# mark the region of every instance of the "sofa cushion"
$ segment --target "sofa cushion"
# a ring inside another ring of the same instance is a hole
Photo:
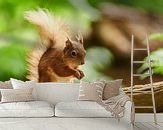
[[[30,102],[22,102],[6,103],[1,103],[0,106],[0,117],[49,117],[54,116],[54,112],[53,108],[48,102],[42,101],[34,101]]]
[[[105,108],[104,108],[97,103],[92,101],[74,101],[72,102],[60,102],[56,104],[55,109],[55,116],[60,117],[112,117],[110,112],[106,111]]]

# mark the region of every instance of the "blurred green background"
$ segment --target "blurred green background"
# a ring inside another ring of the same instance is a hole
[[[36,30],[32,25],[25,21],[23,17],[24,11],[36,9],[39,7],[48,9],[56,14],[54,15],[60,16],[70,23],[74,32],[80,30],[84,34],[85,39],[89,39],[90,34],[92,29],[92,23],[98,21],[101,17],[100,5],[104,3],[113,3],[116,5],[124,5],[135,8],[137,10],[142,10],[146,12],[150,12],[158,14],[163,14],[163,0],[87,0],[30,0],[26,1],[18,0],[0,0],[0,80],[4,81],[9,79],[11,77],[16,78],[22,80],[26,80],[26,76],[27,72],[26,67],[26,56],[37,42],[39,38],[38,34]],[[108,79],[112,78],[116,78],[109,74],[109,71],[107,74],[107,70],[116,64],[116,58],[110,49],[105,47],[101,45],[96,46],[96,44],[91,46],[87,46],[91,41],[87,40],[86,44],[87,54],[86,61],[87,59],[86,65],[83,66],[83,70],[85,71],[86,75],[85,80],[93,80],[104,77],[104,78]],[[151,53],[160,60],[159,64],[155,63],[156,73],[162,75],[163,73],[163,66],[162,61],[163,49],[159,49],[158,53]],[[130,71],[130,66],[128,66],[128,71]],[[160,35],[161,39],[162,37],[161,33]],[[122,77],[117,77],[118,78]]]

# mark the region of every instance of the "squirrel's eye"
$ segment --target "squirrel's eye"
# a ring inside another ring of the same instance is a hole
[[[77,55],[77,53],[74,49],[72,52],[71,50],[71,55],[72,57],[76,57]]]

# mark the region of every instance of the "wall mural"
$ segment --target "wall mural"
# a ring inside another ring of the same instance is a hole
[[[49,0],[44,1],[40,0],[34,0],[25,2],[18,0],[12,1],[0,1],[0,81],[7,81],[12,77],[23,81],[30,80],[35,80],[39,82],[80,82],[80,80],[94,81],[98,79],[104,79],[108,80],[115,79],[119,79],[123,78],[123,83],[122,87],[127,94],[130,95],[128,91],[130,86],[130,77],[131,37],[132,33],[135,37],[135,47],[140,48],[145,48],[144,39],[148,33],[151,53],[153,75],[153,79],[155,90],[157,112],[163,112],[163,104],[162,100],[163,92],[163,33],[163,15],[162,0],[155,1],[151,0],[145,1],[129,0],[123,1],[107,0],[84,0],[79,3],[74,0],[53,1]],[[151,105],[151,102],[149,94],[149,77],[142,76],[134,78],[135,87],[137,91],[144,90],[144,94],[136,93],[135,100],[136,105]],[[134,69],[134,73],[146,73],[148,67],[145,62],[142,64],[138,64]],[[147,61],[148,59],[147,54],[143,52],[134,52],[134,60]],[[152,112],[152,109],[139,109],[135,112]]]
[[[74,78],[81,79],[84,77],[84,72],[79,69],[79,65],[83,65],[85,62],[85,58],[86,52],[83,45],[83,39],[81,35],[76,36],[76,40],[71,40],[71,36],[70,32],[69,27],[66,23],[62,22],[62,20],[58,19],[51,14],[47,11],[42,11],[44,10],[40,9],[37,11],[32,11],[26,12],[25,18],[30,22],[35,25],[36,25],[39,31],[41,39],[40,43],[29,55],[27,60],[29,64],[28,67],[29,75],[26,77],[30,80],[34,80],[40,82],[72,82]]]

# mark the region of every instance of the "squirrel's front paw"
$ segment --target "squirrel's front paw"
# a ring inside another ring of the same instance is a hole
[[[83,72],[84,71],[78,70],[81,76],[81,79],[85,76]]]
[[[84,73],[80,70],[76,70],[75,75],[76,78],[78,79],[82,79],[84,77]]]

